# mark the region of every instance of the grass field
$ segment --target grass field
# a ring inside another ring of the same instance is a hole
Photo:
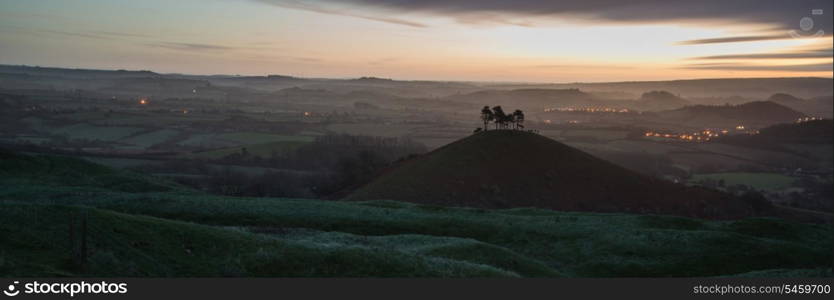
[[[403,124],[387,124],[383,125],[377,124],[354,124],[334,124],[327,127],[328,130],[337,133],[342,133],[354,135],[364,135],[390,137],[399,137],[411,134],[417,131],[423,125]]]
[[[217,148],[224,147],[232,147],[246,145],[262,144],[280,142],[310,142],[314,140],[314,137],[308,136],[297,136],[279,135],[249,132],[237,132],[233,133],[213,134],[196,134],[177,144],[188,146]]]
[[[250,145],[246,145],[245,147],[250,155],[257,156],[263,158],[269,158],[274,153],[282,154],[291,152],[308,143],[307,141],[281,141],[277,142]],[[195,153],[187,154],[187,157],[191,158],[212,159],[219,159],[235,153],[241,153],[243,147],[231,147],[221,149],[206,151]]]
[[[293,136],[269,134],[249,132],[238,132],[234,133],[227,133],[218,135],[218,138],[232,141],[244,144],[259,144],[275,142],[311,142],[315,138],[306,136]]]
[[[711,174],[697,174],[689,181],[696,182],[708,179],[717,180],[723,180],[726,186],[735,185],[745,185],[761,191],[773,191],[782,190],[791,186],[795,179],[785,175],[774,173],[715,173]]]
[[[178,135],[180,132],[176,130],[168,129],[161,129],[141,134],[120,140],[120,142],[129,144],[137,146],[144,149],[151,147],[157,144],[162,143]]]
[[[142,128],[136,127],[112,127],[96,126],[83,123],[76,124],[59,128],[52,131],[53,134],[63,135],[70,139],[81,139],[107,141],[115,141],[129,136],[143,130]]]
[[[661,216],[561,212],[533,209],[488,210],[420,205],[390,201],[346,202],[302,199],[236,198],[205,195],[156,178],[115,170],[68,158],[24,156],[0,152],[0,246],[0,276],[290,276],[459,277],[519,276],[528,277],[576,276],[588,277],[647,276],[717,276],[743,274],[830,276],[834,230],[829,226],[808,225],[771,219],[751,219],[724,222]],[[71,217],[75,225],[84,216],[88,219],[90,248],[86,262],[79,262],[68,232]]]
[[[621,130],[591,129],[569,129],[561,132],[560,136],[565,137],[591,137],[602,140],[615,140],[622,139],[626,138],[629,132]]]

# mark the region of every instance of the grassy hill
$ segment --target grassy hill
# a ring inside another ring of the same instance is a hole
[[[688,101],[666,91],[650,91],[642,94],[638,102],[643,110],[666,110],[679,108],[690,104]]]
[[[832,94],[832,79],[808,77],[802,78],[795,77],[793,78],[723,78],[684,80],[658,81],[605,82],[595,83],[530,84],[501,84],[500,87],[507,88],[550,88],[557,89],[575,88],[591,92],[622,92],[638,95],[646,91],[657,90],[663,90],[689,97],[728,97],[742,95],[765,98],[775,93],[788,93],[802,97],[813,97]]]
[[[490,208],[533,207],[573,211],[654,213],[713,218],[737,218],[754,214],[752,207],[728,195],[699,188],[688,187],[641,175],[540,135],[519,131],[500,130],[479,133],[443,147],[421,157],[404,162],[392,168],[373,181],[359,188],[348,196],[348,200],[370,200],[385,199],[437,205]]]
[[[695,105],[673,110],[660,112],[659,115],[662,119],[692,126],[707,128],[718,128],[723,127],[732,128],[738,125],[743,125],[750,128],[760,128],[781,123],[791,123],[806,115],[783,105],[768,101],[755,101],[737,105]]]
[[[791,108],[809,115],[817,117],[823,117],[832,118],[832,107],[834,107],[834,100],[832,100],[832,96],[820,96],[809,99],[801,99],[789,94],[778,93],[769,97],[767,101],[774,102]]]
[[[158,179],[64,157],[36,156],[1,152],[0,169],[0,277],[39,276],[250,276],[423,277],[684,276],[830,276],[834,230],[830,227],[759,218],[736,221],[711,221],[665,216],[560,212],[525,208],[498,210],[455,208],[387,201],[346,202],[302,199],[238,198],[206,195]],[[87,259],[80,259],[81,229],[82,219],[87,222]]]
[[[824,144],[830,145],[834,136],[834,122],[830,119],[823,119],[797,123],[791,123],[779,124],[761,129],[758,135],[738,135],[721,137],[717,141],[723,143],[745,146],[754,148],[779,149],[791,144],[805,145]]]

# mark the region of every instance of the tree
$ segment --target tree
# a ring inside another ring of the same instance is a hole
[[[484,123],[483,131],[487,131],[489,122],[494,121],[495,117],[495,116],[488,106],[484,106],[481,112],[481,119]]]
[[[496,106],[492,108],[494,117],[494,121],[496,125],[496,129],[499,129],[499,125],[502,128],[506,121],[506,115],[501,106]]]
[[[515,115],[513,114],[508,114],[507,116],[506,114],[505,127],[505,128],[509,128],[515,124]]]
[[[513,113],[514,119],[516,126],[516,128],[521,127],[519,128],[524,128],[523,124],[524,120],[524,113],[520,109],[516,109]]]

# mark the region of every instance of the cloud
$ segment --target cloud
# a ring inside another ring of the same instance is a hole
[[[306,57],[291,57],[292,59],[297,61],[311,63],[315,63],[322,62],[323,60],[318,58]]]
[[[541,65],[533,65],[528,67],[532,68],[543,69],[605,69],[609,70],[614,69],[621,70],[636,69],[636,66],[613,65],[607,64],[603,65],[599,64],[543,64]]]
[[[826,48],[824,49],[819,49],[802,51],[778,53],[763,53],[741,54],[707,56],[691,58],[694,60],[717,60],[748,59],[795,59],[818,58],[830,58],[834,57],[834,53],[832,48]]]
[[[141,38],[147,38],[151,36],[149,36],[144,34],[130,33],[121,32],[105,31],[92,31],[91,34],[96,34],[101,36],[120,37]]]
[[[303,10],[326,14],[354,17],[369,20],[405,26],[422,28],[427,26],[427,25],[417,22],[385,16],[377,16],[358,13],[342,8],[343,9],[333,8],[327,8],[314,4],[308,1],[278,0],[257,0],[257,1],[268,4],[286,8]]]
[[[42,32],[52,34],[73,37],[79,37],[93,39],[99,39],[103,40],[108,39],[113,39],[113,37],[105,35],[90,33],[85,33],[71,32],[55,30],[41,30]]]
[[[390,63],[394,63],[401,60],[399,58],[391,57],[387,58],[383,58],[375,60],[368,62],[368,64],[374,66],[385,65]]]
[[[503,0],[256,0],[262,2],[285,7],[308,9],[315,8],[323,12],[357,16],[351,12],[362,11],[361,17],[366,18],[384,16],[385,19],[403,21],[400,17],[405,15],[426,14],[450,17],[466,23],[495,22],[514,23],[513,19],[540,18],[575,19],[603,22],[675,23],[687,21],[719,21],[733,23],[750,23],[769,24],[781,29],[798,29],[800,18],[808,16],[814,17],[816,27],[831,33],[832,0],[799,0],[795,1],[775,0],[704,0],[700,1],[682,0],[637,0],[633,1],[611,0],[585,0],[581,1],[563,0],[515,0],[511,1]],[[824,16],[811,16],[811,9],[823,9]],[[531,24],[523,20],[520,24]]]
[[[174,50],[193,51],[213,51],[230,50],[235,48],[219,45],[192,43],[168,42],[157,42],[148,44],[149,46],[162,48]]]
[[[13,30],[30,33],[56,35],[70,37],[77,37],[102,40],[113,40],[125,38],[145,38],[150,36],[139,34],[118,32],[106,31],[89,31],[79,32],[45,29],[29,29],[17,26],[8,26]]]
[[[789,37],[786,33],[781,35],[767,35],[745,36],[739,36],[718,38],[700,39],[683,41],[676,43],[679,45],[696,45],[705,44],[728,43],[740,42],[759,41],[785,39]]]
[[[724,63],[711,63],[709,64],[698,64],[688,65],[682,68],[688,69],[709,70],[742,71],[780,71],[803,72],[831,72],[834,67],[831,63],[801,64],[793,65],[758,65],[746,64]]]

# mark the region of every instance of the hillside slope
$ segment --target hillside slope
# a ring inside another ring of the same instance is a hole
[[[755,101],[737,105],[699,105],[689,106],[674,110],[665,111],[658,113],[660,118],[668,122],[683,124],[696,127],[707,128],[732,128],[738,125],[743,125],[749,128],[761,128],[781,123],[791,123],[806,115],[783,105],[768,101]]]
[[[3,277],[105,276],[172,277],[254,276],[419,277],[472,277],[505,276],[542,277],[565,276],[592,277],[640,276],[661,277],[737,275],[742,276],[831,276],[832,227],[797,223],[771,219],[749,219],[737,221],[710,221],[675,217],[563,212],[533,209],[486,210],[442,207],[387,201],[350,202],[297,199],[219,197],[170,186],[170,190],[151,192],[114,185],[103,177],[129,176],[131,180],[152,186],[161,180],[139,174],[120,173],[79,159],[7,154],[0,157],[0,165],[20,167],[0,169],[0,272]],[[82,266],[78,262],[80,235],[75,234],[75,243],[70,242],[69,226],[74,218],[76,231],[85,215],[88,223],[88,258]],[[27,170],[49,170],[75,170],[48,176]],[[75,177],[86,178],[83,184],[74,184]]]
[[[386,199],[438,205],[489,208],[532,207],[571,211],[619,212],[652,213],[711,218],[737,218],[755,214],[750,204],[743,203],[728,195],[708,190],[675,184],[641,175],[540,135],[520,131],[500,130],[476,134],[443,147],[423,156],[404,162],[388,171],[375,180],[348,195],[347,200],[369,200]]]

